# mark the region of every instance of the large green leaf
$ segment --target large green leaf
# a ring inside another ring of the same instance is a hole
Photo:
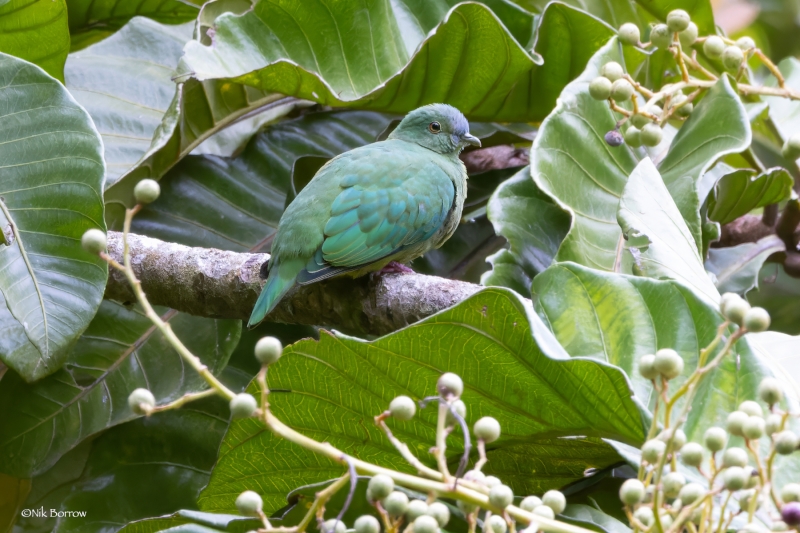
[[[747,299],[753,304],[767,309],[772,318],[771,329],[793,335],[800,335],[800,323],[797,319],[800,314],[800,279],[789,276],[779,264],[773,263],[764,266],[758,276],[758,289],[750,291],[747,295]]]
[[[121,30],[111,37],[82,51],[69,54],[65,68],[66,86],[79,103],[87,109],[103,138],[106,166],[106,188],[115,182],[141,159],[150,146],[153,135],[160,124],[174,97],[175,84],[171,79],[185,43],[192,38],[193,25],[165,26],[143,17],[136,17]]]
[[[129,420],[134,417],[127,403],[127,395],[137,387],[148,387],[160,402],[172,401],[187,392],[205,389],[205,383],[178,355],[144,315],[140,312],[110,301],[104,301],[97,315],[75,346],[63,370],[34,384],[27,384],[12,371],[4,375],[0,390],[0,408],[5,414],[0,420],[0,455],[9,458],[0,464],[0,470],[13,475],[26,476],[40,473],[52,466],[61,456],[87,438],[107,428]],[[202,319],[169,311],[167,315],[176,333],[197,356],[215,373],[221,370],[238,341],[241,328],[240,321]]]
[[[177,411],[169,411],[121,425],[108,431],[93,442],[91,452],[80,478],[71,484],[70,494],[60,503],[59,511],[89,511],[85,517],[68,516],[58,521],[54,533],[99,533],[119,529],[130,521],[167,514],[179,509],[196,509],[197,496],[208,481],[216,459],[218,447],[228,425],[229,411],[225,401],[215,400],[214,408],[199,410],[194,405]]]
[[[785,245],[781,239],[774,234],[763,238],[754,243],[744,243],[736,246],[710,249],[705,265],[706,270],[714,274],[716,278],[715,285],[720,293],[733,292],[743,295],[754,287],[758,288],[758,275],[765,261],[771,255],[785,250]]]
[[[445,14],[441,13],[441,2],[412,2],[398,14],[389,2],[361,0],[348,9],[329,6],[330,0],[317,0],[311,5],[282,0],[258,3],[253,10],[240,16],[223,15],[216,20],[214,45],[210,47],[195,41],[186,45],[185,71],[200,80],[230,79],[268,91],[274,91],[334,106],[349,106],[403,113],[430,102],[447,102],[463,110],[471,120],[540,121],[550,110],[561,87],[582,69],[586,60],[614,32],[610,27],[582,12],[562,4],[552,4],[541,17],[536,38],[537,57],[533,59],[495,13],[483,5],[472,3],[458,4]],[[502,18],[531,20],[530,15],[520,10],[517,15]],[[408,23],[408,11],[416,15],[417,23]],[[443,15],[441,24],[433,29],[429,24]]]
[[[29,382],[55,372],[62,365],[68,349],[87,326],[100,305],[107,277],[107,267],[101,259],[82,250],[79,238],[90,228],[105,229],[103,218],[102,185],[104,169],[101,140],[88,115],[71,97],[61,84],[34,65],[0,52],[0,216],[0,233],[5,235],[0,247],[0,359]]]
[[[149,18],[162,23],[175,24],[192,21],[197,17],[202,0],[67,0],[69,29],[72,40],[72,51],[83,48],[112,34],[123,26],[130,20],[138,16]]]
[[[709,199],[708,214],[709,218],[722,224],[729,223],[756,208],[780,202],[787,199],[791,192],[794,181],[790,174],[784,168],[773,168],[759,174],[751,169],[740,169],[724,176],[717,182],[713,196]]]
[[[66,0],[8,0],[0,3],[0,54],[5,53],[35,63],[52,76],[63,82],[63,69],[70,45],[70,36],[68,28]]]
[[[533,280],[535,309],[571,356],[595,358],[618,366],[630,376],[638,398],[652,407],[654,399],[651,382],[641,377],[637,369],[637,358],[662,348],[674,348],[684,359],[687,371],[673,381],[677,387],[696,366],[699,351],[711,342],[722,319],[718,312],[690,289],[674,281],[664,281],[602,272],[571,263],[552,266]],[[728,413],[736,408],[742,400],[757,398],[756,389],[763,376],[772,374],[769,363],[754,355],[744,340],[735,345],[734,356],[727,357],[718,369],[711,372],[698,390],[685,427],[690,440],[701,441],[703,433],[707,427],[723,423]]]
[[[27,497],[31,487],[31,479],[21,479],[4,474],[0,474],[0,532],[5,533],[11,532]]]
[[[270,127],[251,141],[241,155],[233,159],[210,156],[189,156],[162,180],[162,196],[139,214],[134,221],[134,231],[185,245],[209,247],[239,251],[267,249],[286,203],[287,195],[291,188],[293,168],[302,156],[321,156],[329,158],[356,147],[373,142],[392,120],[392,116],[370,112],[349,111],[312,114]]]
[[[498,468],[509,472],[508,484],[540,491],[573,476],[582,477],[581,465],[606,466],[617,459],[597,440],[586,441],[585,455],[554,439],[571,435],[608,436],[615,434],[628,442],[639,443],[643,437],[644,418],[637,403],[631,401],[629,383],[623,372],[607,364],[594,361],[569,359],[522,298],[505,289],[486,289],[456,306],[393,334],[371,342],[323,332],[319,341],[302,341],[287,348],[268,378],[270,387],[288,392],[274,392],[269,401],[277,416],[307,436],[339,446],[346,452],[377,463],[402,468],[398,455],[372,421],[398,393],[420,398],[431,394],[441,371],[458,372],[466,384],[463,396],[468,408],[467,420],[471,422],[485,415],[493,415],[503,422],[502,438],[490,446],[490,454],[498,454]],[[237,493],[245,489],[257,490],[265,498],[265,507],[270,511],[280,506],[286,493],[293,488],[341,475],[342,467],[274,436],[255,420],[234,421],[222,444],[220,458],[210,482],[198,501],[204,511],[230,511]],[[394,432],[419,456],[426,459],[435,434],[435,408],[423,409],[413,422],[391,423]],[[529,459],[552,452],[560,444],[564,445],[554,463],[531,463]],[[449,448],[457,455],[461,439],[452,438]]]
[[[641,57],[629,53],[629,46],[624,59],[615,38],[594,56],[581,76],[564,89],[555,110],[543,123],[532,147],[531,172],[537,185],[572,214],[572,225],[556,256],[557,261],[574,261],[595,268],[611,271],[619,269],[623,238],[615,217],[619,200],[628,177],[645,153],[640,149],[633,150],[626,145],[612,148],[604,140],[604,134],[614,128],[617,118],[609,109],[607,103],[594,100],[588,95],[588,83],[598,75],[600,66],[611,60],[626,63],[629,71],[634,71]],[[709,92],[675,137],[669,151],[659,166],[666,186],[684,217],[700,250],[700,229],[699,206],[695,185],[704,170],[723,154],[746,147],[751,136],[744,109],[724,76]]]
[[[494,268],[481,279],[483,285],[507,286],[529,296],[530,282],[534,276],[548,267],[555,256],[561,243],[569,228],[570,218],[553,200],[541,191],[531,177],[529,167],[525,167],[498,187],[492,196],[487,207],[487,213],[497,233],[509,241],[509,250],[502,251],[490,259]]]
[[[621,268],[615,270],[627,273],[632,270],[640,275],[658,279],[664,278],[677,280],[691,288],[711,305],[716,307],[720,295],[706,272],[695,241],[659,173],[649,158],[644,158],[629,176],[620,200],[617,216],[626,243],[621,247],[629,253],[621,252],[620,260]]]

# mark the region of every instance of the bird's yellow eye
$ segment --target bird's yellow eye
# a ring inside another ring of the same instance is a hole
[[[433,133],[438,133],[441,131],[441,127],[440,123],[436,122],[431,122],[428,127],[429,131]]]

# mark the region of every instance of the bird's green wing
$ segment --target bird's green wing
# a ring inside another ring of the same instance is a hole
[[[441,228],[454,204],[455,190],[453,182],[442,168],[429,159],[415,154],[400,153],[390,150],[382,150],[353,157],[342,167],[347,171],[338,184],[342,189],[331,205],[330,216],[324,227],[324,241],[296,280],[301,284],[308,284],[351,270],[357,270],[386,258],[409,246],[428,240]]]

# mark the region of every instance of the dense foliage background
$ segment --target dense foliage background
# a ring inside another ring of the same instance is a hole
[[[425,103],[445,102],[462,109],[485,149],[473,154],[465,219],[448,244],[413,263],[416,271],[492,286],[459,305],[384,338],[361,340],[306,327],[267,324],[248,332],[238,320],[204,318],[162,309],[177,333],[230,387],[243,391],[259,368],[251,354],[257,338],[269,333],[292,345],[271,374],[273,410],[293,427],[379,464],[396,464],[396,453],[371,421],[396,394],[424,397],[442,371],[456,371],[467,384],[468,421],[490,414],[503,422],[503,437],[489,449],[489,468],[521,494],[562,487],[571,502],[564,517],[605,533],[628,531],[616,494],[621,466],[635,458],[651,421],[652,387],[635,369],[635,358],[665,347],[675,348],[690,366],[717,331],[719,293],[734,291],[771,311],[774,331],[748,336],[699,393],[685,430],[692,441],[753,393],[762,376],[780,376],[795,408],[800,388],[800,292],[798,166],[780,154],[785,139],[800,132],[800,102],[773,96],[739,96],[735,81],[724,75],[697,104],[689,121],[666,125],[664,142],[651,149],[609,146],[603,139],[619,117],[588,95],[588,84],[607,60],[620,61],[641,82],[655,89],[679,75],[671,54],[623,47],[613,37],[622,22],[635,22],[644,34],[676,7],[688,11],[702,34],[749,35],[781,68],[789,87],[800,92],[798,1],[676,0],[541,2],[537,0],[260,0],[0,0],[0,401],[0,532],[152,532],[187,524],[244,532],[254,525],[231,515],[238,492],[256,489],[282,525],[296,523],[302,499],[341,468],[276,438],[253,421],[230,422],[227,405],[212,399],[146,418],[135,417],[125,400],[132,389],[147,386],[161,403],[205,387],[135,306],[103,299],[107,266],[77,245],[87,228],[118,229],[135,184],[145,177],[160,180],[163,195],[136,217],[132,231],[185,245],[239,251],[267,251],[283,209],[324,162],[342,152],[383,138],[403,114]],[[422,412],[420,424],[392,427],[413,449],[424,453],[434,437],[434,414]],[[87,512],[87,517],[21,518],[20,509],[40,508]],[[800,477],[797,453],[779,464],[782,480]],[[776,84],[754,59],[751,82]],[[647,235],[648,247],[626,240],[632,228]],[[705,68],[719,74],[721,65],[704,60]]]

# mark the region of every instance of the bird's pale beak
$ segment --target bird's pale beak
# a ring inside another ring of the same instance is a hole
[[[474,146],[479,147],[481,147],[481,141],[476,137],[468,133],[467,133],[461,136],[461,138],[464,143]]]

